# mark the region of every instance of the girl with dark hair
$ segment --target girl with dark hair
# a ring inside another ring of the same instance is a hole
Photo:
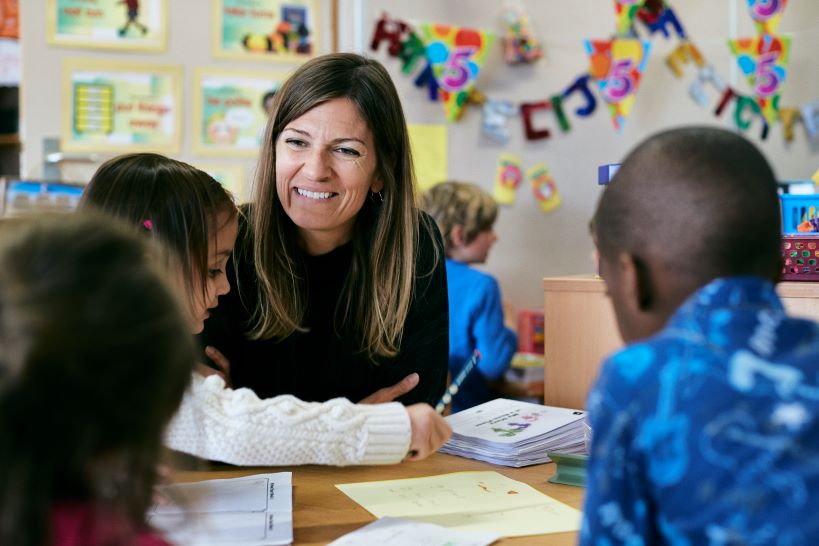
[[[146,527],[144,514],[151,500],[164,426],[175,412],[190,377],[194,353],[186,321],[157,271],[147,262],[148,250],[142,241],[100,219],[77,215],[44,221],[20,220],[0,225],[0,449],[0,544],[20,546],[67,545],[99,546],[117,544],[160,546],[168,544]]]
[[[206,378],[196,372],[181,407],[165,435],[168,447],[208,459],[243,465],[345,464],[383,464],[399,462],[410,453],[410,459],[421,459],[433,452],[448,438],[451,429],[427,404],[418,404],[405,408],[400,404],[356,405],[343,398],[320,403],[303,402],[292,396],[280,396],[263,400],[246,389],[234,390],[225,387],[231,364],[217,351],[208,346],[206,353],[221,372]],[[164,249],[169,275],[176,284],[187,289],[190,312],[190,332],[198,333],[209,311],[230,288],[226,279],[226,265],[236,239],[238,212],[229,193],[209,175],[189,165],[155,154],[137,154],[116,158],[101,166],[88,185],[80,207],[96,209],[120,218],[161,243]],[[199,366],[199,370],[213,374],[213,368]]]

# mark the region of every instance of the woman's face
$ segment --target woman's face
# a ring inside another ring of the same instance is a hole
[[[353,103],[347,99],[339,98],[323,103],[288,124],[280,134],[276,143],[276,186],[279,199],[286,213],[298,228],[302,246],[309,254],[318,255],[328,252],[350,240],[356,216],[362,208],[370,192],[380,191],[384,184],[376,178],[376,152],[371,131]]]
[[[235,214],[231,219],[227,213],[222,213],[217,218],[219,228],[210,234],[216,238],[208,241],[208,266],[205,278],[200,283],[194,282],[191,301],[191,329],[194,334],[201,332],[204,326],[204,322],[209,316],[208,310],[217,306],[219,296],[228,293],[230,289],[225,270],[227,262],[232,252],[237,237],[238,227],[238,220]]]

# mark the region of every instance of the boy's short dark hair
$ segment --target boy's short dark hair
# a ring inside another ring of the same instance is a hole
[[[704,283],[721,276],[754,275],[774,279],[778,276],[780,259],[780,209],[775,175],[760,151],[742,136],[726,130],[710,127],[687,127],[664,131],[645,140],[630,153],[601,197],[592,224],[598,249],[603,257],[611,259],[623,252],[661,262],[677,274]]]

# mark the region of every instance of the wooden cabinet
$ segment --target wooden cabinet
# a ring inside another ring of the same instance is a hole
[[[614,317],[602,280],[592,275],[544,278],[544,404],[565,407],[584,408],[586,397],[604,357],[622,345]],[[806,317],[819,321],[819,283],[803,282],[784,282],[777,285],[777,290],[787,310],[793,315]]]

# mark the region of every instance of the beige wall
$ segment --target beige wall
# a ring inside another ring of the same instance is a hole
[[[569,114],[571,133],[561,134],[547,115],[554,137],[544,141],[526,142],[519,117],[510,120],[511,140],[503,146],[480,135],[481,111],[471,107],[461,121],[449,127],[449,173],[452,178],[475,181],[490,190],[499,154],[505,152],[521,155],[525,168],[543,160],[549,165],[563,197],[563,207],[545,216],[524,187],[515,206],[502,209],[497,228],[500,239],[485,267],[498,277],[506,294],[516,306],[542,306],[542,276],[589,272],[592,246],[586,228],[597,197],[596,169],[599,164],[619,161],[630,147],[654,131],[686,123],[732,126],[730,110],[718,119],[692,102],[686,91],[693,73],[690,67],[684,79],[676,80],[664,64],[664,58],[677,42],[656,36],[632,115],[621,134],[616,134],[604,107],[585,120]],[[41,171],[41,141],[44,136],[58,136],[60,120],[59,103],[61,63],[65,56],[102,57],[184,65],[187,90],[194,68],[201,66],[230,66],[236,63],[213,60],[210,55],[210,2],[205,0],[169,0],[171,25],[168,52],[160,54],[116,54],[86,50],[58,49],[45,44],[45,1],[21,2],[23,53],[23,173],[36,177]],[[585,38],[607,38],[614,29],[612,0],[583,0],[579,1],[531,0],[524,2],[545,49],[545,57],[533,65],[512,67],[502,63],[499,44],[494,46],[478,87],[491,96],[519,102],[543,100],[559,92],[586,69],[587,59],[581,42]],[[354,47],[357,31],[368,44],[374,21],[383,11],[416,24],[429,21],[500,30],[498,0],[443,1],[439,0],[342,0],[341,42],[346,50]],[[743,0],[677,0],[671,2],[694,43],[732,85],[747,92],[746,82],[738,80],[726,43],[727,37],[755,34]],[[819,98],[819,3],[811,0],[791,0],[779,30],[794,35],[789,76],[781,104],[797,106]],[[761,147],[781,179],[806,178],[819,167],[819,152],[810,148],[800,125],[794,142],[786,146],[778,123],[765,143],[759,140],[756,126],[747,134]],[[383,50],[375,54],[394,76],[410,123],[444,123],[441,105],[428,102],[424,93],[413,87],[411,78],[401,73],[398,59],[389,58]],[[66,178],[80,178],[91,169],[87,166],[75,165],[65,168]],[[192,161],[208,159],[191,156],[189,137],[184,138],[181,159]],[[246,68],[283,70],[289,67],[242,63]],[[189,126],[189,111],[185,111],[185,128]],[[254,163],[247,161],[248,173]]]

